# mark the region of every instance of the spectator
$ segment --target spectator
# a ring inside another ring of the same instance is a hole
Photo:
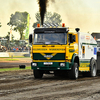
[[[19,48],[17,46],[16,49],[17,53],[19,50]]]
[[[16,50],[14,46],[13,48],[13,52],[17,51]]]

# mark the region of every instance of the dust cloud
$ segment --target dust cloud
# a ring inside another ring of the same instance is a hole
[[[43,25],[45,14],[47,9],[48,3],[50,0],[38,0],[39,8],[41,19],[41,25]],[[55,3],[55,0],[51,0],[51,2]]]
[[[66,25],[68,27],[74,28],[78,27],[82,30],[80,31],[87,32],[100,32],[100,27],[99,29],[100,23],[100,12],[99,14],[100,10],[100,4],[99,0],[92,1],[90,0],[86,1],[88,0],[55,0],[55,2],[50,4],[49,5],[49,9],[52,11],[56,12],[60,14],[62,18],[62,20]]]
[[[41,19],[41,25],[43,25],[44,19],[44,14],[45,16],[47,6],[48,0],[38,0],[39,8]]]
[[[7,32],[10,32],[10,26],[7,25],[7,24],[10,20],[10,16],[11,14],[15,14],[16,11],[23,12],[25,11],[29,13],[31,18],[30,21],[30,33],[34,32],[33,31],[33,30],[32,26],[35,21],[36,21],[35,14],[37,13],[38,9],[38,5],[36,0],[0,0],[0,21],[2,25],[2,27],[0,27],[0,36],[5,36],[9,33]],[[18,32],[12,31],[13,36],[14,34],[15,39],[19,39],[20,36]]]
[[[80,31],[85,32],[100,32],[100,1],[98,0],[48,0],[49,2],[47,4],[47,11],[52,13],[55,12],[61,15],[62,21],[62,23],[65,23],[67,27],[75,28],[78,27],[80,28]],[[30,33],[34,32],[32,26],[34,22],[36,22],[35,14],[39,11],[39,6],[37,2],[37,0],[0,0],[0,21],[2,25],[2,27],[0,29],[0,36],[6,36],[9,31],[10,31],[10,27],[6,24],[8,23],[10,19],[10,15],[15,13],[17,11],[23,12],[26,11],[30,14],[31,19],[30,20]],[[13,31],[15,38],[19,38],[19,34]]]

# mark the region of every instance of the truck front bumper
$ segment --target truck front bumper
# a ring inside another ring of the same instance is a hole
[[[32,62],[31,65],[31,69],[38,70],[47,70],[51,71],[56,70],[71,70],[72,63],[66,62]]]

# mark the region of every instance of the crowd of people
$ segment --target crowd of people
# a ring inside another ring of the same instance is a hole
[[[6,48],[8,47],[6,47],[1,45],[0,48],[0,52],[28,52],[29,48],[30,47],[24,46],[20,46],[16,47],[16,46]]]

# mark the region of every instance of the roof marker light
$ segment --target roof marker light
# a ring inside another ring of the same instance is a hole
[[[62,27],[65,27],[65,23],[62,23]]]
[[[37,24],[37,27],[40,27],[40,24]]]

